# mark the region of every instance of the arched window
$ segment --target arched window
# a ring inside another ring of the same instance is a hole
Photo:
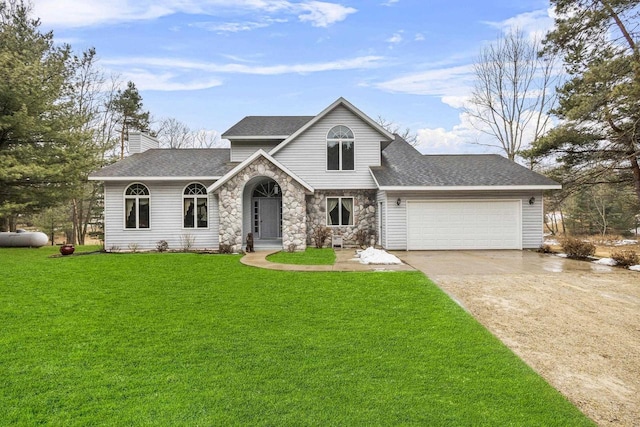
[[[186,186],[183,195],[183,224],[184,228],[206,228],[208,225],[208,199],[206,187],[198,183],[193,183]]]
[[[150,225],[150,194],[148,188],[142,184],[137,183],[129,186],[125,192],[125,227],[128,229],[148,229]]]
[[[327,139],[327,170],[354,170],[354,133],[346,126],[339,125],[334,127],[328,132]]]

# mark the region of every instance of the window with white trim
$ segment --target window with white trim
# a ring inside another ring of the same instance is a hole
[[[199,183],[193,183],[186,186],[183,195],[183,228],[208,228],[208,197],[206,187]]]
[[[353,213],[354,201],[353,197],[326,197],[327,226],[346,226],[354,224]]]
[[[130,229],[148,229],[150,221],[150,194],[148,188],[142,184],[137,183],[129,186],[125,192],[125,228]]]
[[[355,159],[354,152],[354,133],[346,126],[339,125],[334,127],[328,132],[327,139],[327,170],[354,170]]]

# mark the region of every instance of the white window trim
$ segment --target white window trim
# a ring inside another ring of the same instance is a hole
[[[123,194],[123,231],[147,231],[151,230],[151,207],[152,203],[151,196],[151,191],[149,188],[149,186],[141,182],[132,182],[127,185],[124,189]],[[145,198],[149,200],[149,226],[146,228],[139,228],[139,201],[141,198]],[[127,228],[127,221],[126,202],[131,199],[135,200],[137,209],[136,214],[136,228]],[[145,187],[149,193],[148,195],[127,195],[127,190],[132,186],[137,184]]]
[[[326,225],[329,227],[343,227],[354,226],[355,224],[354,212],[351,213],[351,224],[342,224],[342,199],[352,199],[352,208],[355,212],[355,202],[354,197],[350,196],[325,196],[325,210],[326,214],[325,219]],[[338,206],[340,206],[338,218],[339,224],[329,224],[329,217],[328,200],[331,199],[338,199]]]
[[[181,218],[181,224],[183,230],[208,230],[210,227],[210,200],[209,193],[206,186],[199,182],[193,182],[189,183],[183,187],[182,191]],[[197,227],[197,216],[194,211],[194,227],[185,227],[184,222],[184,199],[194,199],[195,205],[195,209],[197,209],[197,201],[199,198],[206,199],[207,219],[207,227]],[[197,184],[202,186],[205,190],[205,194],[195,195],[196,194],[186,195],[185,191],[190,185]]]
[[[348,126],[343,124],[339,124],[331,127],[327,133],[325,139],[325,168],[326,172],[332,173],[351,172],[356,172],[357,157],[356,148],[357,147],[355,134],[352,129]],[[342,168],[343,164],[342,159],[342,139],[329,139],[329,132],[333,129],[338,126],[342,126],[348,129],[354,135],[353,139],[346,139],[343,141],[349,141],[353,143],[353,152],[354,154],[353,169],[346,170]],[[328,169],[328,142],[331,141],[338,141],[339,145],[339,169]]]

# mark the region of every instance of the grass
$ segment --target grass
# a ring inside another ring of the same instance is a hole
[[[48,258],[51,248],[0,250],[0,425],[313,425],[515,425],[576,426],[593,424],[580,412],[427,279],[417,272],[371,273],[309,273],[272,271],[243,266],[236,255],[160,254],[117,254]]]
[[[282,251],[272,254],[267,257],[268,261],[276,263],[304,265],[333,265],[335,261],[336,257],[334,250],[331,248],[324,248],[320,249],[316,248],[306,248],[306,251],[294,252],[286,252]]]

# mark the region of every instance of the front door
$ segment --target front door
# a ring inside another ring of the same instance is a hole
[[[280,209],[281,199],[277,198],[259,198],[259,203],[260,239],[275,239],[279,237],[280,213]]]

